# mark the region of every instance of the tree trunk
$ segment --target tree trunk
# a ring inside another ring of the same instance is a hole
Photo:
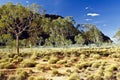
[[[19,35],[16,35],[16,51],[19,56]]]

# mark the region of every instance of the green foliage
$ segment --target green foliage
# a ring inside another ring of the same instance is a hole
[[[113,37],[117,39],[119,42],[120,38],[120,28]]]
[[[95,25],[89,24],[83,24],[82,29],[84,30],[79,29],[79,27],[75,28],[74,26],[75,22],[73,18],[74,17],[69,16],[64,18],[60,16],[55,15],[51,15],[45,14],[45,10],[43,10],[41,6],[36,4],[29,5],[28,7],[24,7],[23,5],[19,4],[8,3],[6,4],[1,6],[0,9],[0,16],[1,14],[0,21],[0,35],[1,33],[0,39],[0,43],[1,43],[6,46],[14,47],[16,43],[16,46],[19,47],[23,47],[42,46],[52,46],[56,47],[63,46],[68,46],[72,44],[78,44],[82,45],[85,44],[94,43],[99,44],[103,42],[108,42],[108,39],[110,42],[110,39],[101,32]],[[106,38],[105,40],[103,39]],[[15,41],[16,39],[16,42]]]
[[[81,34],[77,34],[79,35],[75,36],[75,40],[77,44],[79,44],[83,45],[85,42],[85,40]]]

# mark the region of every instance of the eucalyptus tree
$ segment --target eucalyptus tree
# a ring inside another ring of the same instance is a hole
[[[88,40],[87,41],[93,42],[91,43],[96,43],[103,42],[103,38],[102,33],[96,26],[97,25],[88,24],[84,24],[85,32],[84,32],[86,37],[84,37]]]
[[[120,40],[120,29],[118,29],[118,30],[113,37],[114,38],[116,38],[119,42]]]
[[[82,34],[79,34],[75,36],[75,40],[77,44],[83,45],[85,43],[85,39],[83,38]]]
[[[37,22],[38,20],[37,16],[34,15],[37,14],[34,10],[34,12],[28,8],[24,7],[20,4],[15,5],[11,3],[7,3],[7,4],[1,6],[0,9],[0,27],[1,31],[5,31],[3,32],[8,33],[14,34],[14,35],[16,39],[16,51],[18,55],[19,53],[19,42],[20,36],[21,36],[23,32],[27,31],[31,32],[29,31],[34,31],[38,30]]]

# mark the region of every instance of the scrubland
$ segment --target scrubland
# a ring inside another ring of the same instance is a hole
[[[97,47],[95,48],[33,48],[25,48],[20,50],[20,54],[16,54],[13,50],[10,50],[6,51],[2,49],[0,49],[0,80],[120,80],[120,48],[118,47]]]

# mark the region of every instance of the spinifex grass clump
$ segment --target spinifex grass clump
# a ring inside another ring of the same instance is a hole
[[[80,69],[84,69],[82,68],[86,69],[86,68],[91,66],[91,63],[87,62],[80,62],[82,63],[77,63],[76,66],[76,68]]]
[[[9,75],[7,79],[8,80],[16,80],[16,76],[14,75]]]
[[[6,77],[4,72],[0,72],[0,79],[5,80],[6,80]]]
[[[52,76],[59,76],[60,74],[58,70],[54,69],[52,71]]]
[[[49,61],[50,64],[53,64],[58,63],[56,62],[60,60],[56,57],[51,57]]]
[[[80,75],[79,77],[78,73],[72,73],[68,79],[66,80],[80,80]]]
[[[26,80],[29,76],[29,74],[25,71],[21,69],[18,69],[16,72],[16,80]]]
[[[13,64],[9,62],[3,62],[5,63],[0,63],[0,69],[14,69],[15,68],[14,64]]]
[[[59,64],[63,64],[67,63],[67,60],[60,60],[56,63]]]
[[[37,70],[44,72],[48,70],[51,70],[51,67],[49,66],[44,65],[40,64],[37,64],[36,67]]]
[[[100,59],[102,57],[98,54],[90,54],[90,57],[94,59]]]
[[[32,60],[26,59],[27,60],[23,60],[20,64],[21,67],[35,67],[35,66],[37,63],[36,62]]]

